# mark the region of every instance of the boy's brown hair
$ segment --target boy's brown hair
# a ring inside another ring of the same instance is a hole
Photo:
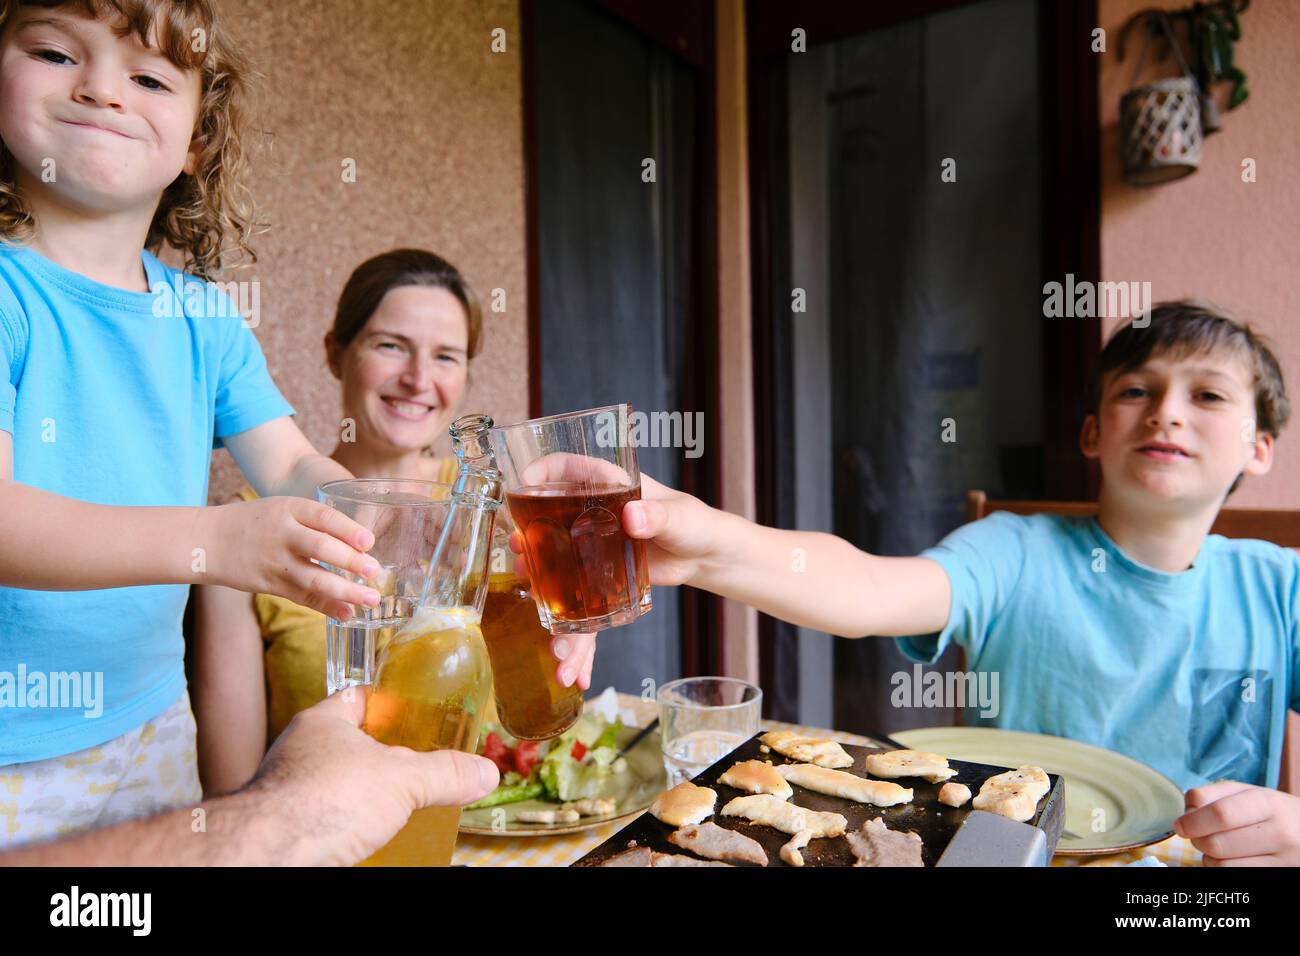
[[[155,252],[165,243],[184,254],[186,270],[207,279],[240,260],[257,261],[248,241],[255,228],[252,198],[245,181],[249,165],[247,150],[249,63],[225,28],[212,0],[0,0],[0,36],[20,7],[73,8],[90,18],[119,20],[118,36],[125,37],[133,33],[148,46],[156,25],[159,51],[180,69],[200,71],[201,97],[195,132],[200,147],[194,176],[182,173],[163,193],[149,230],[146,247]],[[15,187],[15,159],[0,141],[0,242],[27,242],[35,233],[36,221]]]
[[[1117,331],[1106,344],[1094,368],[1088,392],[1088,413],[1098,413],[1104,379],[1113,373],[1125,373],[1138,369],[1154,356],[1169,355],[1183,357],[1211,352],[1226,351],[1241,357],[1251,375],[1255,397],[1256,431],[1277,438],[1290,416],[1290,405],[1280,365],[1262,336],[1211,304],[1188,299],[1157,304],[1151,311],[1149,325],[1140,328],[1130,324]]]

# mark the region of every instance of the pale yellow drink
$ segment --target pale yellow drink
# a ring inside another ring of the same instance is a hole
[[[377,663],[375,681],[367,703],[365,730],[378,741],[424,752],[445,749],[474,753],[491,692],[491,669],[477,614],[468,608],[440,608],[418,613],[384,647]],[[436,807],[417,811],[391,841],[361,865],[400,866],[449,866],[456,839],[460,809]]]

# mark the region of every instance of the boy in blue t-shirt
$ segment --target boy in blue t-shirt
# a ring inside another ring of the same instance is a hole
[[[1155,308],[1146,327],[1126,326],[1111,338],[1100,357],[1080,443],[1084,454],[1100,463],[1102,480],[1097,518],[1024,517],[1000,513],[964,526],[916,558],[872,556],[831,535],[763,528],[643,478],[643,498],[623,511],[627,533],[648,540],[653,584],[693,584],[805,627],[843,636],[890,635],[917,661],[934,661],[951,641],[965,649],[969,669],[1001,677],[994,707],[965,709],[970,721],[1063,736],[1114,749],[1159,769],[1186,789],[1186,813],[1174,824],[1212,863],[1300,865],[1300,797],[1276,791],[1287,710],[1300,708],[1300,558],[1288,548],[1208,534],[1224,501],[1243,475],[1262,475],[1271,468],[1275,441],[1290,412],[1278,361],[1252,331],[1204,306],[1180,301]]]
[[[219,271],[229,248],[244,252],[252,223],[244,185],[245,65],[208,0],[169,4],[0,3],[0,848],[143,815],[198,799],[193,720],[185,694],[181,618],[189,584],[202,582],[279,595],[337,617],[348,617],[348,604],[375,605],[378,592],[326,571],[317,561],[373,579],[372,533],[314,499],[318,484],[351,475],[315,451],[291,419],[292,411],[272,383],[257,342],[231,301],[209,284],[166,267],[148,251],[168,244],[185,254],[191,271],[205,278]],[[261,500],[205,508],[213,444],[225,444]]]

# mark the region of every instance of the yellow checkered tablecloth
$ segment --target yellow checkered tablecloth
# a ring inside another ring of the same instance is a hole
[[[553,836],[501,836],[459,835],[453,857],[453,865],[478,866],[568,866],[626,826],[627,820],[580,832]],[[1119,866],[1134,862],[1144,856],[1154,856],[1168,866],[1200,865],[1201,854],[1184,839],[1174,836],[1161,843],[1131,851],[1099,857],[1054,857],[1053,866]],[[865,736],[774,721],[762,721],[762,730],[791,730],[862,746],[883,745]],[[619,693],[619,706],[634,712],[637,726],[646,726],[658,715],[655,701]]]
[[[1113,867],[1129,865],[1147,857],[1153,857],[1168,866],[1201,866],[1202,854],[1187,840],[1178,836],[1172,836],[1162,842],[1132,850],[1100,856],[1054,856],[1051,866]]]

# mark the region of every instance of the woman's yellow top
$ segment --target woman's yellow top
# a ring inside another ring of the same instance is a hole
[[[324,699],[326,663],[326,619],[321,613],[277,596],[259,593],[254,595],[254,610],[258,620],[264,647],[264,668],[268,717],[267,740],[268,746],[284,729],[295,714]],[[456,459],[444,459],[434,480],[448,484],[454,480],[457,470]],[[245,501],[255,500],[259,495],[250,487],[245,487],[237,494]]]

